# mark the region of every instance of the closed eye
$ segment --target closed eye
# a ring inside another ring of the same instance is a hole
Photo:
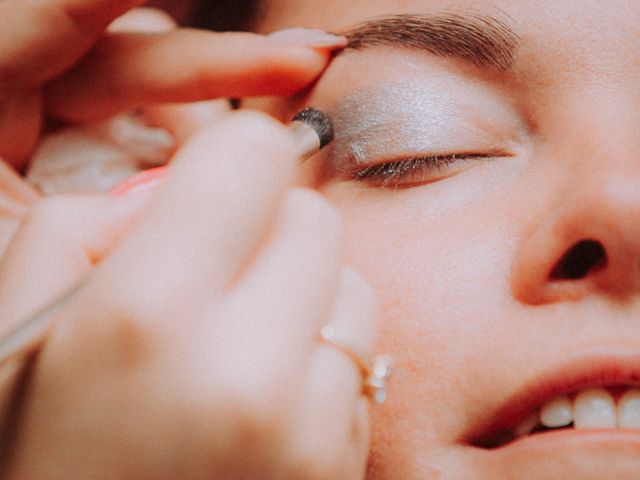
[[[413,156],[370,166],[347,174],[352,179],[370,186],[385,188],[408,188],[434,182],[461,172],[473,166],[477,161],[512,156],[502,153],[498,154],[480,153],[456,153],[424,157],[418,156]]]

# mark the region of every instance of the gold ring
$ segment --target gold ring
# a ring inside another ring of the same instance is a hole
[[[335,327],[328,325],[320,329],[320,339],[325,343],[335,348],[346,354],[356,364],[362,375],[362,393],[378,404],[384,403],[387,397],[387,380],[390,378],[392,369],[392,358],[388,355],[378,355],[372,356],[367,354],[352,344],[341,338],[337,333]]]

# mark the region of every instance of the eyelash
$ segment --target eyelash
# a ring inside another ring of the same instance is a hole
[[[456,154],[438,155],[426,157],[410,157],[370,166],[350,174],[351,179],[383,188],[389,188],[410,187],[430,183],[427,174],[436,173],[443,170],[453,163],[462,160],[478,160],[492,158],[501,155],[479,154]]]

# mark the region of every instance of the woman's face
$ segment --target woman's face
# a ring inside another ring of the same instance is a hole
[[[640,409],[625,386],[640,384],[640,43],[640,4],[636,1],[480,0],[327,0],[323,2],[277,0],[267,7],[261,29],[268,31],[295,25],[342,31],[380,15],[411,14],[415,17],[382,18],[357,35],[361,48],[340,54],[307,97],[272,102],[266,107],[284,117],[306,104],[329,111],[336,123],[336,142],[305,166],[306,181],[320,188],[344,213],[349,261],[372,281],[382,303],[379,350],[394,354],[397,366],[386,405],[373,407],[374,431],[368,479],[636,479],[640,470],[640,430],[612,426],[640,426]],[[526,434],[540,422],[540,408],[559,396],[556,406],[545,407],[546,424],[561,424],[574,419],[576,427]]]

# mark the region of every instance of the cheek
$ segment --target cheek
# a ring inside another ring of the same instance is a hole
[[[476,198],[458,202],[445,202],[451,209],[432,197],[429,187],[394,191],[376,191],[338,184],[324,191],[341,209],[345,223],[347,240],[347,261],[367,277],[373,285],[381,304],[381,312],[378,351],[391,353],[397,362],[389,402],[375,412],[377,418],[377,442],[387,445],[402,444],[404,449],[413,441],[434,443],[443,436],[452,439],[463,425],[462,420],[474,393],[466,391],[466,379],[473,369],[490,369],[491,365],[477,360],[492,361],[484,353],[496,331],[503,327],[505,306],[510,298],[507,277],[512,247],[507,223],[499,205]]]

